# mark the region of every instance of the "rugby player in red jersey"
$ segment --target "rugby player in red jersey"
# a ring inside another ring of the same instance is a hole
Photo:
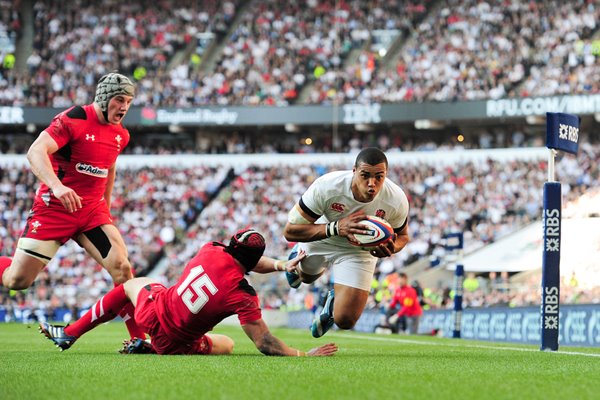
[[[292,260],[284,262],[263,256],[265,245],[264,237],[252,228],[236,232],[227,245],[217,242],[208,243],[189,261],[177,283],[169,289],[151,278],[135,278],[113,289],[95,304],[81,319],[66,327],[42,323],[39,330],[62,350],[69,349],[79,337],[101,323],[109,321],[116,316],[116,312],[129,302],[135,305],[135,320],[151,337],[151,347],[147,342],[135,340],[125,344],[125,352],[133,353],[146,351],[161,354],[230,354],[233,350],[233,340],[226,336],[206,333],[228,316],[236,314],[244,331],[263,354],[285,356],[325,356],[334,354],[338,347],[331,342],[306,352],[290,347],[271,334],[262,317],[256,292],[243,276],[248,272],[266,273],[294,268],[306,254],[302,252]]]
[[[134,85],[129,78],[118,73],[110,73],[100,78],[97,86],[94,102],[83,106],[74,106],[56,116],[51,123],[32,144],[27,154],[32,171],[41,181],[23,232],[12,259],[5,257],[0,260],[0,284],[11,289],[25,289],[31,285],[39,273],[69,239],[73,239],[110,273],[116,286],[132,278],[132,271],[124,241],[116,227],[112,223],[110,211],[111,196],[115,177],[115,164],[118,156],[128,144],[130,137],[129,133],[121,124],[130,107],[135,91]],[[122,311],[122,317],[126,320],[129,333],[133,338],[144,334],[134,325],[131,308]]]

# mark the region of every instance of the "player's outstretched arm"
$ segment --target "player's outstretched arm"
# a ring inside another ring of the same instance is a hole
[[[312,349],[307,352],[292,348],[288,346],[282,341],[271,334],[263,319],[258,320],[242,325],[243,330],[247,335],[255,344],[258,350],[265,355],[280,356],[329,356],[335,354],[339,348],[333,343],[329,343]]]
[[[338,349],[337,345],[334,343],[328,343],[321,346],[314,348],[310,350],[305,354],[308,356],[330,356],[336,353]]]
[[[306,257],[306,253],[302,250],[300,250],[295,258],[291,260],[277,260],[269,257],[263,256],[261,258],[254,269],[251,271],[258,273],[264,274],[273,272],[290,271],[295,271],[298,264]]]

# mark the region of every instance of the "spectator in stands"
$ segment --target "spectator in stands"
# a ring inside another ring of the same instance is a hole
[[[406,332],[412,334],[418,334],[419,320],[423,313],[419,297],[415,288],[408,284],[408,276],[404,273],[399,273],[399,286],[395,291],[389,306],[390,313],[393,313],[388,320],[389,324],[393,326],[397,324],[400,326],[397,332]]]
[[[479,280],[473,272],[469,272],[465,278],[463,284],[464,289],[468,292],[474,292],[480,289],[480,282]]]

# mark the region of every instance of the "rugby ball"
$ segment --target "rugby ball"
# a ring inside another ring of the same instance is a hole
[[[354,245],[368,248],[377,246],[390,240],[394,234],[392,226],[384,219],[374,216],[368,216],[363,220],[359,222],[359,223],[368,227],[369,234],[356,234],[354,235],[358,243],[350,242]]]

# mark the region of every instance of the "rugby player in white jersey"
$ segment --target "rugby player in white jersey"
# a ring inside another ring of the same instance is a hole
[[[352,329],[363,312],[367,301],[373,275],[378,258],[389,257],[403,249],[408,241],[408,200],[402,189],[387,178],[388,164],[385,154],[377,148],[366,148],[359,153],[352,170],[330,172],[316,179],[289,213],[284,235],[289,242],[298,242],[290,257],[301,249],[308,255],[293,271],[287,271],[286,275],[290,286],[297,288],[301,283],[312,283],[328,268],[332,269],[334,289],[329,291],[323,310],[312,323],[311,332],[314,337],[321,337],[335,324],[341,329]],[[358,245],[353,234],[368,234],[361,222],[367,215],[375,215],[388,221],[395,230],[390,241],[366,251]]]

